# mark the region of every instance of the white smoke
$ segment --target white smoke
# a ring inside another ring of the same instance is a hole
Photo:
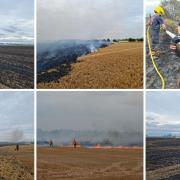
[[[18,129],[17,129],[13,131],[10,136],[10,140],[13,142],[18,142],[22,140],[23,140],[24,136],[24,132],[22,130]]]
[[[90,44],[89,47],[91,53],[94,52],[98,51],[97,50],[96,47],[92,44]]]

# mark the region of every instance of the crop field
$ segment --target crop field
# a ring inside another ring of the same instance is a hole
[[[34,158],[33,151],[33,146],[31,146],[25,145],[27,146],[20,146],[20,151],[15,151],[15,146],[10,146],[0,147],[0,179],[3,180],[16,180],[14,179],[21,180],[33,180],[34,178],[34,161],[33,156]]]
[[[176,180],[180,179],[180,139],[172,138],[147,138],[146,153],[146,168],[147,174],[146,172],[147,178],[149,180],[163,180],[161,179],[170,180]]]
[[[37,152],[37,174],[38,180],[46,180],[53,179],[57,180],[61,179],[68,180],[68,179],[77,180],[83,179],[84,180],[110,180],[108,179],[117,180],[121,179],[132,180],[139,180],[143,179],[143,149],[96,149],[82,148],[60,147],[48,148],[50,147],[38,147]]]
[[[21,89],[26,88],[33,88],[34,86],[34,50],[33,46],[0,46],[0,89],[9,88]]]
[[[42,82],[38,83],[38,88],[81,88],[100,88],[104,89],[109,88],[143,88],[143,43],[116,43],[107,47],[98,49],[97,51],[84,56],[82,56],[78,59],[76,63],[71,64],[71,67],[69,67],[69,72],[55,81],[46,82]],[[49,74],[54,73],[58,69],[49,70]]]

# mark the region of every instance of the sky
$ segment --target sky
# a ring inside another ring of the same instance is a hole
[[[150,15],[154,14],[154,8],[159,5],[160,5],[161,0],[145,0],[146,13],[147,15],[152,14]]]
[[[0,3],[0,43],[10,43],[27,44],[31,44],[33,43],[34,25],[34,0],[1,0]]]
[[[33,136],[34,111],[33,98],[34,100],[33,92],[14,92],[10,91],[12,92],[0,92],[0,142],[7,141],[11,142],[20,141],[32,141],[34,134]]]
[[[180,136],[180,113],[179,115],[180,109],[180,93],[178,92],[147,92],[147,97],[146,101],[147,103],[146,126],[146,131],[148,136],[160,136],[173,135]]]
[[[142,37],[143,35],[143,0],[136,0],[136,4],[133,0],[120,1],[122,0],[99,0],[101,1],[93,0],[50,0],[39,0],[37,8],[37,28],[38,42],[54,41],[64,39],[92,39],[115,38]]]
[[[37,101],[37,124],[38,128],[44,130],[48,131],[60,129],[67,129],[76,131],[81,130],[85,131],[88,130],[111,131],[126,132],[143,132],[143,98],[141,92],[38,92]]]

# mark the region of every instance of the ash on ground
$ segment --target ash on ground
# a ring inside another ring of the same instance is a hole
[[[157,66],[159,70],[164,78],[165,82],[165,88],[168,89],[175,89],[180,88],[180,57],[176,56],[178,55],[174,53],[172,53],[172,51],[169,47],[171,43],[171,39],[164,33],[160,36],[160,40],[159,49],[161,52],[161,54],[159,56],[154,59]],[[161,85],[161,80],[160,78],[153,67],[151,59],[149,55],[149,50],[147,44],[146,45],[146,88],[149,89],[161,89],[162,83]]]

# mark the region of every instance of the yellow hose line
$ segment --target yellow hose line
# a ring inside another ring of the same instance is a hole
[[[147,30],[147,34],[148,46],[151,58],[153,66],[154,66],[154,68],[156,71],[161,80],[162,84],[162,89],[166,88],[165,87],[165,81],[163,77],[158,69],[154,60],[154,58],[152,54],[151,46],[150,35],[150,25]]]

